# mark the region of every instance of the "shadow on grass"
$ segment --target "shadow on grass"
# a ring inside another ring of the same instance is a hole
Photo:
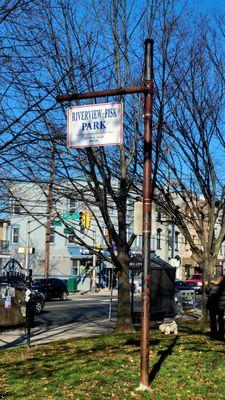
[[[130,345],[135,347],[139,347],[137,348],[140,349],[140,337],[139,339],[137,338],[138,339],[134,338],[130,338],[132,339],[128,339],[124,344],[125,345]],[[159,339],[151,339],[150,337],[150,345],[152,346],[157,345],[162,341]]]
[[[205,322],[193,321],[194,322],[187,321],[189,322],[182,322],[178,324],[179,329],[179,333],[183,333],[193,335],[205,335],[207,334],[207,330],[209,330],[209,323]]]
[[[167,357],[172,354],[174,346],[175,346],[178,339],[178,336],[176,336],[166,350],[161,351],[159,352],[160,356],[159,360],[156,363],[151,370],[149,376],[149,382],[152,383],[158,373],[159,372],[162,365]]]

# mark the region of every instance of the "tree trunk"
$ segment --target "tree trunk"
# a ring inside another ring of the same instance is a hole
[[[202,313],[201,320],[203,321],[207,321],[208,317],[208,311],[206,306],[207,302],[207,297],[205,294],[205,287],[207,283],[208,282],[209,282],[215,270],[216,260],[215,260],[211,257],[207,257],[202,264],[203,277],[202,288]]]
[[[117,317],[117,321],[116,326],[114,331],[115,333],[122,332],[134,332],[134,328],[132,320],[131,309],[130,287],[129,276],[129,257],[124,251],[117,257],[121,264],[121,268],[118,274],[118,302]]]

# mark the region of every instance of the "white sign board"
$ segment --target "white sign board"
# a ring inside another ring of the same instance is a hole
[[[123,103],[99,103],[99,104],[80,106],[76,106],[67,110],[67,141],[68,147],[73,148],[93,147],[97,146],[118,145],[122,143],[123,127]]]
[[[137,201],[138,202],[134,202],[134,234],[137,235],[141,236],[142,235],[143,227],[143,202]],[[156,222],[155,213],[156,215],[155,207],[155,203],[152,203],[151,206],[151,235],[155,235],[156,233]]]

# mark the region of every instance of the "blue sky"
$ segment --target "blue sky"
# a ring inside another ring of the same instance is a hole
[[[213,10],[225,12],[225,0],[194,0],[193,3],[195,8],[199,10],[199,11],[202,10],[202,11],[209,10],[209,11]]]

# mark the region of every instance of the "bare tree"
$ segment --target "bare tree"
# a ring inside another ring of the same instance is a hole
[[[141,197],[140,191],[142,176],[142,113],[143,105],[141,96],[136,95],[114,100],[124,102],[124,144],[118,147],[92,148],[76,151],[67,149],[65,130],[65,107],[71,104],[59,105],[54,102],[57,94],[112,88],[120,86],[131,86],[141,83],[143,66],[143,42],[147,35],[155,38],[155,56],[154,153],[155,157],[154,182],[157,189],[156,200],[172,218],[189,242],[193,252],[208,275],[224,235],[223,228],[215,241],[214,229],[220,217],[224,226],[224,209],[223,186],[214,160],[213,147],[219,137],[222,120],[223,89],[216,70],[209,55],[201,26],[196,24],[196,30],[191,32],[185,21],[188,12],[176,7],[177,1],[146,1],[140,6],[140,2],[109,1],[75,3],[68,0],[46,0],[23,13],[19,26],[10,25],[13,53],[17,60],[16,70],[10,62],[16,96],[23,101],[25,118],[19,120],[14,139],[13,158],[5,157],[7,170],[14,168],[14,175],[46,184],[49,174],[48,155],[50,146],[54,141],[55,157],[55,181],[58,193],[84,201],[91,212],[93,206],[98,208],[110,235],[105,240],[105,245],[119,274],[119,293],[117,330],[132,329],[129,289],[129,253],[134,236],[128,236],[128,204],[135,190]],[[200,245],[196,246],[190,233],[189,224],[198,232]],[[117,224],[111,217],[111,208],[117,211]],[[77,178],[82,178],[86,185],[76,185]],[[64,185],[65,180],[71,182],[69,191]],[[168,191],[168,175],[173,183]],[[76,239],[82,241],[78,234],[74,232]],[[24,59],[25,50],[30,57]],[[210,83],[212,75],[215,87]],[[206,223],[210,228],[207,234]]]
[[[157,201],[178,227],[188,242],[193,253],[193,257],[199,265],[203,272],[203,289],[205,283],[215,271],[219,252],[225,233],[225,212],[224,185],[222,155],[224,151],[223,131],[224,127],[223,119],[224,99],[224,82],[220,75],[223,65],[224,51],[215,45],[217,39],[214,34],[213,41],[206,32],[207,22],[200,19],[196,25],[196,31],[192,32],[191,41],[186,41],[185,47],[180,55],[180,61],[174,68],[168,55],[166,61],[170,69],[173,80],[173,85],[176,89],[167,105],[169,114],[163,116],[163,136],[161,148],[161,159],[157,174]],[[213,42],[217,51],[212,54]],[[205,303],[203,303],[203,314],[206,315]],[[194,240],[193,231],[198,241]]]
[[[141,84],[143,69],[143,41],[154,29],[158,32],[162,24],[160,1],[142,3],[141,8],[139,3],[127,4],[123,1],[99,2],[87,2],[85,12],[81,13],[77,3],[77,7],[69,1],[61,0],[54,2],[48,0],[25,15],[20,26],[20,34],[14,26],[14,34],[15,48],[18,38],[25,45],[31,55],[29,64],[30,74],[22,56],[17,49],[18,64],[22,70],[27,71],[29,85],[25,86],[23,80],[18,76],[18,94],[29,104],[34,104],[40,97],[40,93],[45,93],[47,97],[45,106],[50,106],[43,109],[43,102],[35,105],[33,115],[39,119],[30,122],[29,126],[31,142],[26,146],[18,140],[17,156],[22,155],[24,178],[39,181],[41,176],[44,182],[49,175],[46,152],[49,147],[48,142],[54,141],[55,155],[55,182],[59,193],[61,181],[61,192],[69,197],[73,196],[85,203],[90,210],[97,206],[109,234],[105,238],[105,246],[116,269],[119,281],[117,331],[132,329],[130,302],[129,268],[130,250],[135,235],[128,236],[128,225],[130,221],[128,203],[133,202],[132,196],[139,167],[140,154],[144,154],[142,148],[143,123],[142,119],[143,103],[140,95],[113,99],[124,103],[124,142],[121,146],[72,151],[66,148],[65,133],[65,106],[55,104],[55,94],[81,92],[103,88],[127,87]],[[165,50],[162,44],[164,40],[176,27],[176,13],[173,9],[173,2],[165,2],[165,13],[170,13],[169,24],[164,21],[164,29],[158,41],[157,51],[164,66],[163,77],[164,90],[159,89],[159,98],[163,109],[167,76],[165,68],[164,54]],[[96,215],[95,220],[104,238],[104,232]],[[70,189],[66,190],[62,182],[70,181]],[[117,214],[116,224],[111,215],[113,208]],[[85,184],[77,185],[77,177],[84,179]],[[74,236],[78,242],[83,242],[76,230]],[[102,16],[99,20],[99,6],[102,11]],[[24,157],[26,148],[29,159]],[[162,87],[160,81],[157,87]]]
[[[36,23],[28,23],[29,29],[20,30],[20,38],[27,46],[32,54],[30,66],[32,72],[29,76],[29,88],[24,86],[20,76],[18,79],[18,92],[26,102],[31,104],[38,99],[41,91],[49,95],[47,101],[56,109],[46,115],[41,104],[36,104],[33,113],[40,116],[40,122],[32,121],[29,126],[31,141],[27,147],[29,158],[24,157],[26,146],[18,140],[18,155],[23,154],[23,176],[40,182],[40,175],[46,181],[49,174],[46,155],[47,142],[54,141],[55,155],[55,188],[65,196],[76,198],[86,204],[90,211],[97,206],[105,225],[108,229],[109,236],[105,240],[105,246],[118,273],[119,285],[117,331],[133,329],[130,306],[129,261],[130,249],[134,236],[128,237],[127,228],[127,204],[135,176],[137,165],[136,161],[137,155],[136,150],[139,137],[134,125],[129,125],[137,111],[131,107],[130,100],[123,99],[125,110],[125,121],[124,144],[113,148],[90,148],[86,150],[72,151],[66,148],[65,135],[65,109],[55,103],[55,95],[64,92],[92,90],[102,87],[132,86],[136,79],[129,56],[131,39],[129,37],[127,19],[132,11],[132,5],[128,9],[122,1],[113,1],[109,3],[101,1],[97,8],[95,2],[87,5],[90,20],[80,14],[71,2],[59,0],[56,9],[51,1],[43,2],[44,13],[41,7],[34,10]],[[18,61],[21,69],[28,70],[22,57],[18,55]],[[116,209],[117,217],[116,225],[111,215],[111,209]],[[96,222],[104,238],[104,231],[98,220],[98,216],[94,214]],[[82,239],[76,230],[73,236],[82,244]],[[99,5],[104,12],[100,21],[98,17]],[[69,189],[63,184],[66,180],[70,182]],[[77,178],[81,178],[84,182],[77,185]],[[38,77],[38,67],[44,75]],[[142,65],[139,65],[140,71],[138,79],[140,81]],[[15,40],[19,37],[15,27]],[[32,136],[39,140],[37,145]],[[54,96],[50,89],[54,87]],[[136,20],[132,27],[136,28]],[[25,17],[23,24],[28,22]],[[34,86],[36,91],[29,89]],[[27,18],[32,16],[28,13]],[[34,43],[30,48],[30,43]]]
[[[6,0],[4,1],[3,1],[0,7],[0,24],[1,24],[7,20],[15,20],[18,16],[20,14],[27,8],[28,4],[31,6],[31,2],[30,2],[26,0]]]

